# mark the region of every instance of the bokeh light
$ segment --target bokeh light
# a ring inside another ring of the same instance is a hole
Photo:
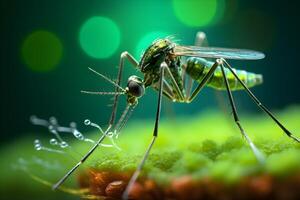
[[[88,55],[92,57],[101,59],[110,57],[116,51],[119,46],[120,42],[120,32],[118,27],[115,22],[108,18],[99,16],[94,16],[86,21],[82,26],[80,30],[80,37],[79,35],[80,44],[83,49]]]
[[[51,71],[57,66],[60,61],[62,57],[63,51],[63,46],[59,38],[55,34],[45,30],[39,30],[33,32],[26,37],[22,45],[21,51],[22,57],[24,61],[28,68],[34,71],[43,72]]]
[[[154,40],[161,38],[166,38],[164,37],[171,35],[166,32],[162,31],[155,31],[147,34],[143,37],[141,39],[138,43],[136,47],[135,54],[136,58],[139,59],[140,59],[143,53],[149,45],[151,45]]]
[[[176,17],[184,24],[191,27],[202,27],[208,25],[213,22],[218,9],[218,0],[173,0],[173,7]]]

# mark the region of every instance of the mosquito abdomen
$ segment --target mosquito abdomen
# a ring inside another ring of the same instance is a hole
[[[192,57],[191,57],[187,59],[186,72],[195,80],[199,82],[203,79],[203,78],[208,72],[211,67],[214,63],[210,61],[208,61],[202,58]],[[263,78],[261,74],[257,74],[243,70],[240,70],[234,69],[239,78],[247,85],[245,86],[252,87],[260,84],[263,82]],[[220,67],[218,67],[209,81],[207,85],[216,89],[225,90],[226,88],[225,81]],[[228,80],[229,84],[231,90],[239,90],[244,89],[243,87],[234,76],[227,67],[226,69],[225,67],[225,73]]]

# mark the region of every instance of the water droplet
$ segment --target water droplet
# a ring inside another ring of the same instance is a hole
[[[50,139],[50,144],[53,145],[57,145],[58,143],[56,139],[55,138],[51,138],[53,139]]]
[[[108,131],[107,136],[112,138],[114,134],[113,132],[109,132]]]
[[[91,123],[91,121],[87,119],[84,121],[85,126],[86,125],[90,125]]]
[[[34,139],[34,148],[39,151],[40,149],[41,151],[42,147],[40,140],[36,139],[35,141]]]
[[[41,150],[42,148],[41,144],[35,144],[34,147],[37,151]]]
[[[73,134],[77,139],[82,140],[84,139],[84,137],[79,131],[75,130],[74,129]]]
[[[63,148],[69,147],[68,146],[68,144],[64,141],[60,143],[60,147]]]

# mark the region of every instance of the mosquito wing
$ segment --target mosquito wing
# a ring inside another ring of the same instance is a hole
[[[226,59],[245,60],[255,60],[262,59],[266,56],[261,52],[251,50],[241,49],[222,48],[214,47],[207,47],[187,46],[175,46],[174,50],[174,54],[180,56],[200,57],[205,58],[222,58]]]

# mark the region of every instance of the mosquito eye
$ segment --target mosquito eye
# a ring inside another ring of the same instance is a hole
[[[144,90],[145,90],[143,86],[143,85],[140,84],[134,81],[129,81],[127,85],[130,94],[136,97],[140,97],[141,96],[144,94]]]

